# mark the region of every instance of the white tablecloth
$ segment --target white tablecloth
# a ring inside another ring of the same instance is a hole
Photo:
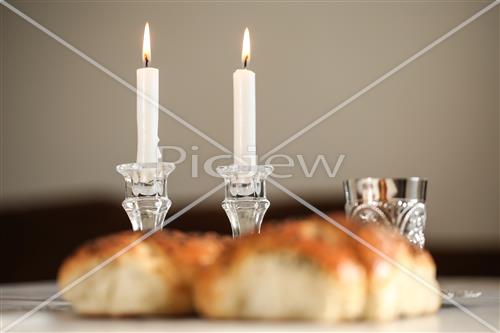
[[[376,323],[362,322],[339,324],[323,324],[302,322],[209,321],[196,318],[181,318],[177,319],[161,318],[126,319],[84,318],[74,315],[64,302],[56,301],[27,317],[9,330],[13,332],[18,331],[66,332],[99,331],[103,332],[146,331],[210,331],[214,332],[229,331],[351,331],[359,332],[374,331],[405,331],[447,332],[464,331],[468,332],[489,331],[486,327],[459,309],[452,306],[445,306],[437,314],[418,318],[400,320],[388,323]],[[56,288],[54,282],[7,285],[0,285],[2,299],[1,324],[3,328],[16,321],[55,292]],[[460,279],[445,279],[441,281],[442,287],[449,290],[473,290],[482,292],[482,297],[465,301],[461,303],[480,318],[498,329],[499,324],[500,280],[495,279],[462,278]]]

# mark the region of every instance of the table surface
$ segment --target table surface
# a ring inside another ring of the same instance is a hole
[[[52,282],[39,283],[0,285],[1,297],[1,322],[2,328],[12,332],[19,331],[65,332],[98,331],[108,332],[141,331],[210,331],[214,332],[229,331],[351,331],[359,332],[388,331],[397,331],[454,332],[459,331],[468,332],[491,331],[477,320],[454,306],[446,305],[436,314],[418,318],[403,319],[387,323],[359,322],[352,323],[334,324],[300,322],[210,321],[194,318],[186,318],[172,319],[167,318],[117,319],[95,318],[91,319],[79,317],[73,314],[66,303],[57,299],[39,311],[27,315],[31,310],[56,292],[56,285]],[[440,280],[442,288],[452,291],[466,290],[481,291],[482,295],[478,298],[472,299],[463,299],[459,302],[477,316],[498,330],[499,325],[500,279],[471,278],[449,279]],[[16,326],[9,327],[13,322],[17,322]]]

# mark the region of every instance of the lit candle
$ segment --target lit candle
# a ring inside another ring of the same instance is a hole
[[[242,58],[243,68],[235,71],[233,75],[234,128],[234,164],[241,165],[256,165],[256,109],[255,86],[255,73],[247,68],[250,58],[250,39],[248,27],[246,28],[244,34],[242,52]]]
[[[137,121],[138,135],[137,158],[137,163],[149,163],[157,161],[158,129],[158,111],[159,89],[159,69],[149,67],[151,60],[151,54],[149,24],[146,23],[144,32],[143,47],[143,59],[145,67],[137,69]]]

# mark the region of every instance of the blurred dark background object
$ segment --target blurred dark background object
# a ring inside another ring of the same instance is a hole
[[[232,147],[233,135],[231,127],[233,113],[232,72],[241,66],[241,37],[246,25],[251,30],[252,56],[250,67],[257,75],[257,146],[259,155],[265,154],[428,44],[484,7],[484,1],[411,2],[397,1],[367,3],[327,1],[309,2],[206,2],[202,3],[161,1],[126,5],[116,2],[8,0],[14,6],[79,49],[128,82],[136,82],[136,68],[142,66],[141,51],[145,21],[150,23],[153,52],[151,65],[160,69],[160,104],[226,147]],[[324,210],[343,209],[342,179],[362,177],[426,177],[429,181],[427,206],[429,218],[426,244],[436,258],[440,275],[498,275],[500,198],[499,27],[500,9],[496,7],[334,115],[270,156],[265,163],[274,164],[281,185]],[[114,170],[116,165],[136,160],[136,95],[6,8],[0,5],[0,209],[2,264],[1,282],[52,279],[63,258],[86,239],[131,228],[120,204],[123,199],[123,178]],[[160,145],[176,146],[165,158],[178,166],[169,179],[169,195],[174,203],[168,217],[221,182],[206,172],[205,164],[223,152],[162,112],[159,119]],[[167,227],[188,230],[212,230],[229,234],[229,224],[220,205],[223,195],[219,192]],[[273,185],[267,191],[272,202],[266,220],[311,213]],[[344,156],[335,176],[330,172]]]
[[[82,243],[93,238],[122,230],[130,230],[130,225],[128,219],[118,202],[104,199],[87,200],[59,205],[55,204],[29,210],[5,209],[0,212],[0,222],[2,226],[1,245],[3,271],[0,278],[1,283],[55,279],[58,268],[63,259]],[[439,275],[500,276],[499,266],[500,256],[498,249],[457,249],[459,248],[429,248],[437,263]],[[166,231],[171,228],[187,231],[212,231],[224,234],[231,234],[227,218],[220,207],[208,208],[193,209],[167,226]],[[306,208],[300,205],[272,205],[266,216],[267,221],[293,216],[301,216],[311,214]],[[343,202],[336,204],[318,203],[317,207],[323,211],[342,210]],[[169,214],[170,217],[176,210],[172,210]]]

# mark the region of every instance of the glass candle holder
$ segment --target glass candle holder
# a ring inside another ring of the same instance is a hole
[[[425,237],[424,232],[427,216],[425,203],[426,199],[427,180],[418,177],[404,178],[377,178],[367,177],[365,178],[353,179],[344,181],[344,190],[346,202],[345,207],[346,214],[351,218],[359,220],[363,222],[374,222],[388,225],[397,228],[401,234],[406,236],[411,242],[423,248],[425,243]]]
[[[167,179],[169,175],[175,168],[174,163],[162,162],[156,163],[131,163],[118,165],[116,169],[125,178],[125,199],[122,205],[128,216],[132,225],[133,231],[142,230],[148,230],[162,227],[167,213],[171,205],[171,201],[168,197],[167,188]]]
[[[216,168],[219,175],[224,178],[225,186],[225,198],[222,205],[229,219],[231,226],[233,238],[236,238],[246,234],[259,233],[264,216],[271,202],[266,198],[266,178],[273,172],[273,167],[269,165],[257,165],[253,166],[239,165],[230,165]]]

